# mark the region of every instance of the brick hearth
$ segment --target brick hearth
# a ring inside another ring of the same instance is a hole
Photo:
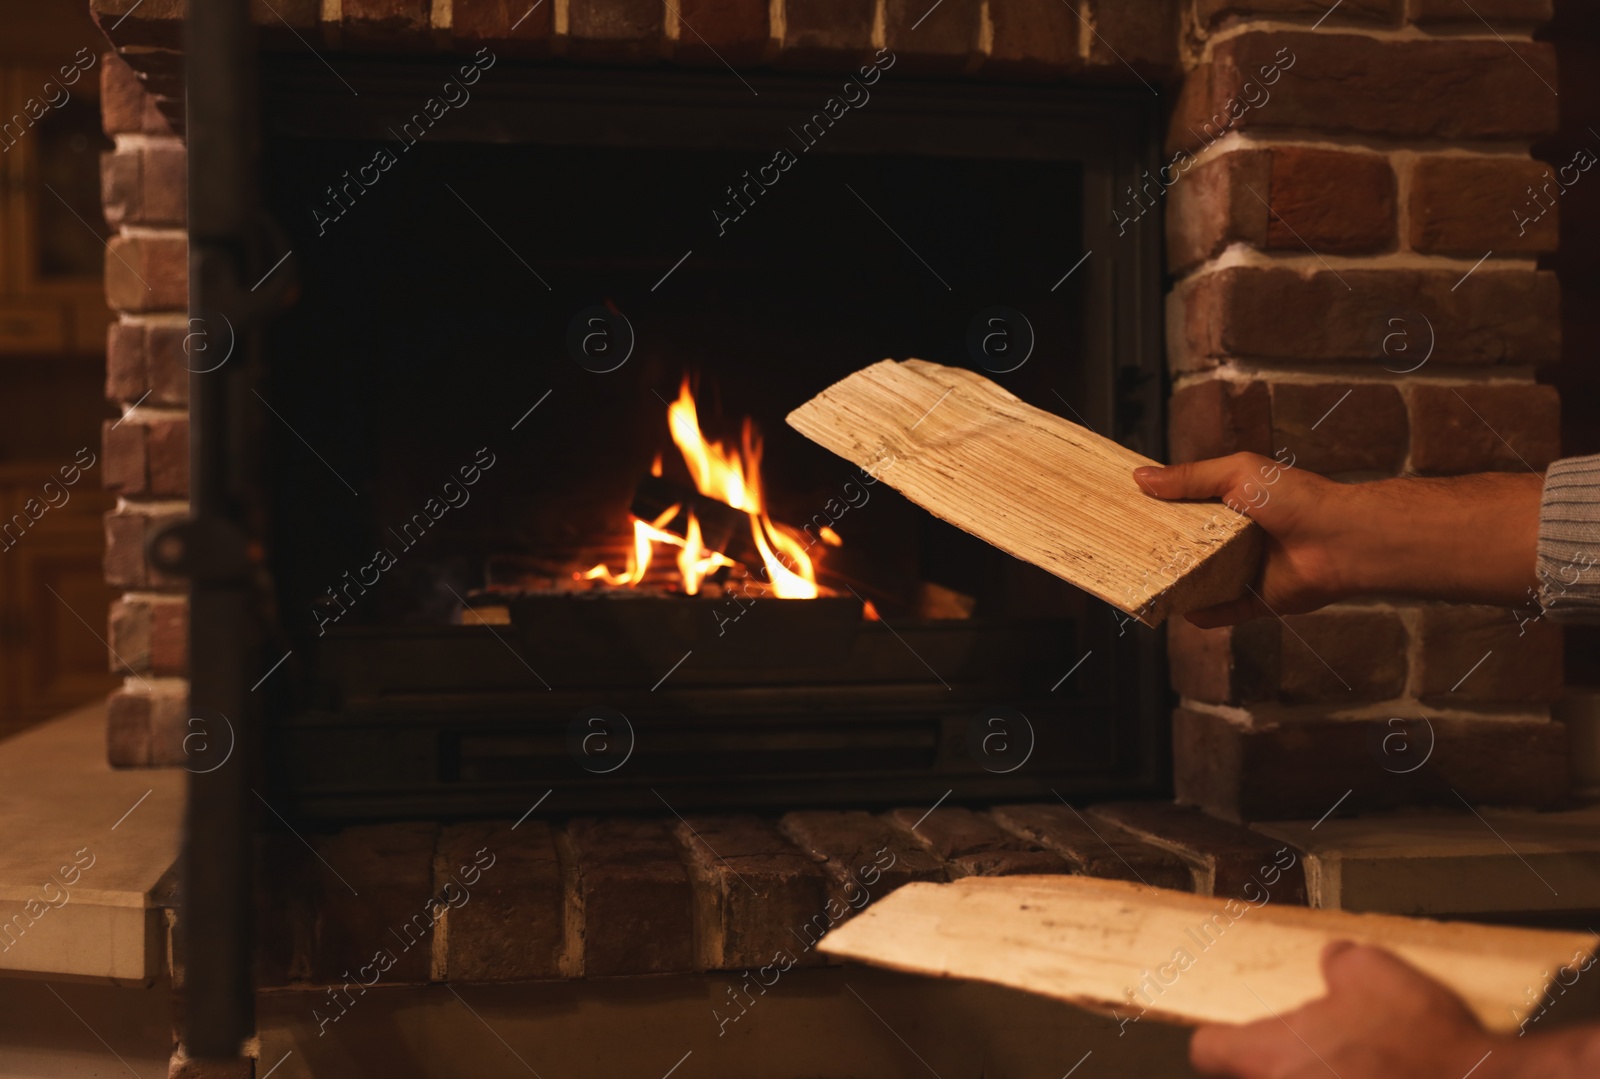
[[[971,875],[1075,873],[1132,881],[1252,902],[1305,903],[1306,885],[1297,848],[1191,809],[1132,802],[1076,809],[1056,803],[1000,807],[985,813],[962,808],[905,808],[878,816],[862,812],[795,812],[775,820],[739,815],[674,818],[583,818],[556,827],[540,819],[447,825],[404,823],[354,827],[331,835],[266,837],[262,846],[262,985],[342,985],[386,950],[384,984],[494,981],[744,970],[775,964],[810,966],[825,962],[814,946],[829,930],[884,894],[911,881],[945,881]]]
[[[1559,285],[1535,260],[1556,247],[1556,210],[1518,224],[1548,171],[1527,149],[1557,127],[1554,50],[1530,36],[1550,15],[1549,0],[1461,5],[1443,0],[1348,0],[1330,10],[1318,0],[1085,0],[1075,13],[1057,0],[945,0],[931,18],[906,0],[758,1],[549,0],[528,15],[508,0],[345,0],[343,4],[305,1],[256,10],[265,48],[468,53],[484,45],[506,55],[607,63],[843,70],[888,47],[911,75],[1144,83],[1171,105],[1169,189],[1153,175],[1115,211],[1139,229],[1165,226],[1169,265],[1170,453],[1176,461],[1244,449],[1293,456],[1297,466],[1349,479],[1543,467],[1558,454],[1558,395],[1533,374],[1559,357]],[[1548,716],[1561,679],[1560,632],[1540,621],[1521,628],[1511,612],[1374,599],[1234,629],[1199,631],[1179,621],[1168,630],[1174,683],[1183,699],[1174,716],[1178,798],[1231,818],[1318,816],[1348,790],[1339,813],[1398,804],[1469,802],[1548,806],[1566,789],[1564,732]],[[142,402],[105,440],[106,476],[122,500],[107,520],[107,579],[127,592],[111,613],[111,647],[142,676],[112,698],[110,754],[122,766],[181,761],[185,616],[177,585],[146,567],[141,543],[159,523],[182,512],[185,493],[184,249],[179,97],[181,2],[94,0],[119,52],[103,66],[107,128],[118,142],[104,169],[108,216],[120,229],[107,262],[107,293],[120,316],[109,337],[108,395],[126,407]],[[1430,769],[1401,775],[1371,751],[1372,729],[1392,717],[1431,720],[1439,745]]]

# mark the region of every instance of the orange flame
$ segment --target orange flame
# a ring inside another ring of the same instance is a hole
[[[668,428],[699,493],[747,513],[753,542],[762,558],[773,593],[780,598],[814,598],[819,595],[814,562],[796,533],[773,522],[765,508],[760,475],[761,443],[748,416],[743,422],[741,446],[737,449],[706,439],[700,427],[696,405],[685,375],[678,398],[668,406]],[[684,591],[697,595],[706,576],[720,568],[737,564],[725,555],[705,548],[698,519],[690,512],[684,538],[662,530],[681,508],[675,504],[652,522],[634,518],[634,546],[625,571],[613,575],[603,563],[578,576],[587,579],[602,579],[613,585],[634,587],[642,580],[652,558],[655,542],[680,547],[677,560]],[[830,530],[825,530],[824,540],[835,547],[842,541]],[[652,474],[661,475],[660,457],[652,463]]]

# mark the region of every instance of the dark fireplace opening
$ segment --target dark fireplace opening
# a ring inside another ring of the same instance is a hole
[[[317,110],[316,73],[294,65],[268,74],[265,199],[294,253],[299,298],[270,332],[260,394],[270,561],[291,676],[272,685],[271,785],[302,818],[518,812],[550,788],[577,810],[892,804],[950,790],[955,800],[1146,792],[1163,782],[1164,672],[1153,636],[1097,601],[916,508],[890,488],[892,461],[866,473],[790,431],[783,416],[827,385],[877,360],[915,358],[981,370],[1024,399],[1153,454],[1159,449],[1161,382],[1153,306],[1156,261],[1145,240],[1118,236],[1093,208],[1144,166],[1151,120],[1144,105],[1116,94],[983,91],[881,79],[870,100],[824,127],[812,114],[836,89],[826,80],[764,79],[746,101],[712,78],[623,74],[610,81],[496,63],[461,109],[433,124],[407,123],[436,75],[427,65],[375,65],[361,82],[386,91]],[[735,482],[758,483],[768,526],[705,492],[707,442],[740,459]],[[673,432],[668,412],[692,399],[703,442]],[[663,532],[637,581],[639,517]],[[796,595],[797,549],[814,562],[816,599]],[[704,557],[680,569],[678,553],[697,539]]]

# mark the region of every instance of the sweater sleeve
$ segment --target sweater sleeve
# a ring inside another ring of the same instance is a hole
[[[1541,501],[1537,561],[1539,601],[1544,613],[1556,622],[1600,622],[1600,455],[1557,460],[1547,471]]]

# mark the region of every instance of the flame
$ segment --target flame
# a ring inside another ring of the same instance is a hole
[[[819,594],[814,561],[807,551],[807,544],[792,530],[773,522],[765,508],[760,473],[762,445],[748,416],[744,421],[738,449],[707,439],[700,428],[696,404],[686,374],[677,399],[668,406],[668,427],[698,492],[748,514],[753,543],[762,558],[772,592],[779,598],[816,598]],[[679,547],[677,562],[684,591],[696,595],[708,574],[737,563],[720,552],[705,548],[699,522],[691,510],[683,538],[663,530],[663,526],[677,515],[681,507],[675,504],[651,522],[634,518],[634,546],[629,555],[627,569],[615,575],[602,563],[577,576],[620,586],[637,586],[651,563],[655,542]],[[842,542],[833,530],[824,528],[822,539],[833,547]],[[650,467],[653,476],[663,474],[659,454]]]

